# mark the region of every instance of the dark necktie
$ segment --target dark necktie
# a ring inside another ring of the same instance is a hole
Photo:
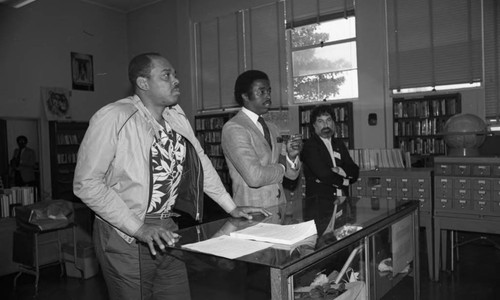
[[[270,132],[268,127],[263,118],[259,116],[258,121],[262,126],[263,128],[265,138],[272,150],[272,145],[271,141]]]

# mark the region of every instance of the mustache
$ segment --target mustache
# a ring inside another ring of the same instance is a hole
[[[322,133],[329,133],[333,131],[331,128],[327,127],[323,128],[321,130]]]

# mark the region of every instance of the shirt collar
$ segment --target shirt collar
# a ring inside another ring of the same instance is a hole
[[[329,143],[327,144],[331,144],[331,137],[329,138],[324,138],[318,135],[322,141],[326,144]]]
[[[241,111],[247,115],[252,121],[253,123],[257,124],[259,116],[260,115],[258,115],[252,111],[244,107],[242,107]]]

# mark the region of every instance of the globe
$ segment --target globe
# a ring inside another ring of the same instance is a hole
[[[487,125],[483,119],[473,114],[464,113],[462,114],[458,114],[449,118],[445,124],[443,132],[444,140],[448,148],[448,156],[479,156],[479,152],[478,148],[482,145],[485,139],[488,129]]]

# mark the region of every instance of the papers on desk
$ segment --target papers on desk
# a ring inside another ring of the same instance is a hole
[[[267,248],[276,246],[276,244],[289,245],[293,245],[299,242],[317,234],[316,226],[314,220],[302,223],[289,225],[282,225],[263,223],[259,223],[253,226],[243,229],[239,231],[231,232],[229,236],[225,235],[195,243],[183,245],[182,247],[200,252],[227,258],[233,259],[253,253]]]
[[[225,235],[195,243],[183,245],[182,247],[185,248],[200,252],[214,255],[227,258],[229,259],[233,259],[259,251],[268,248],[272,246],[272,244],[241,239]]]
[[[314,220],[303,222],[303,223],[287,225],[281,225],[264,223],[260,223],[250,227],[230,233],[230,236],[242,239],[253,240],[258,241],[278,244],[293,245],[309,237],[318,234]]]

